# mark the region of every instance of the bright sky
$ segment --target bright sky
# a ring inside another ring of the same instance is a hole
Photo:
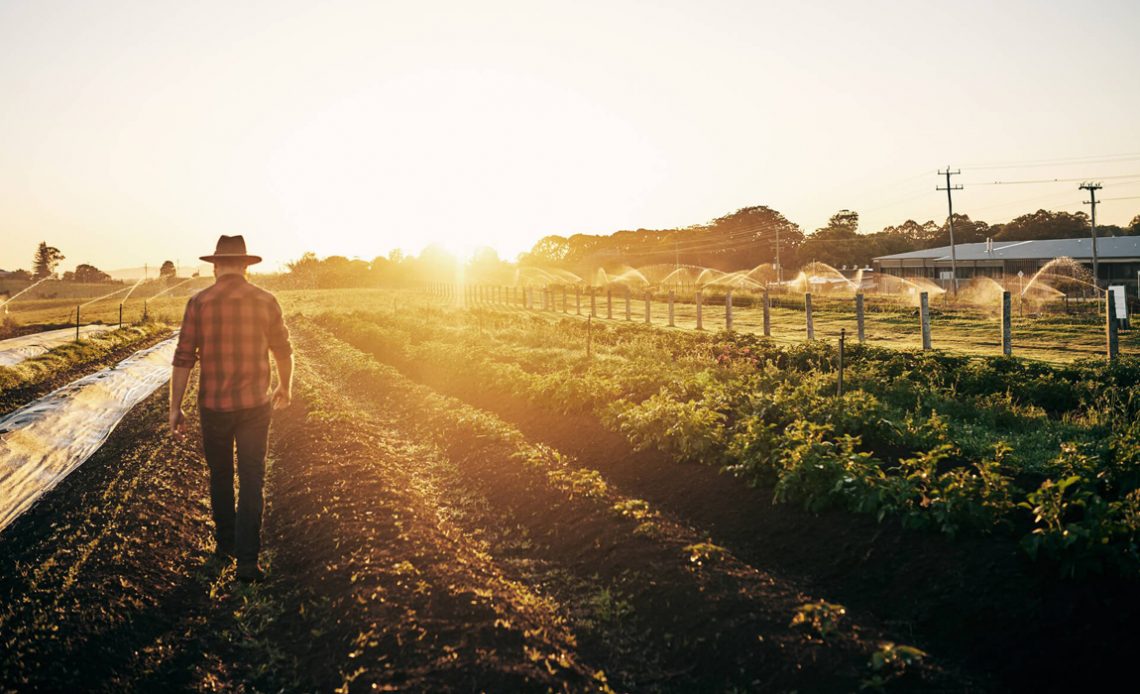
[[[689,225],[753,204],[768,204],[811,232],[841,207],[858,210],[866,232],[910,218],[942,220],[947,208],[934,171],[947,165],[962,169],[954,210],[993,223],[1039,208],[1085,210],[1077,182],[981,185],[995,180],[1101,179],[1099,222],[1124,224],[1140,211],[1140,40],[1140,3],[1129,0],[1091,2],[959,0],[955,2],[634,0],[390,2],[77,2],[0,0],[0,268],[29,267],[35,244],[44,239],[67,255],[63,270],[85,261],[107,270],[173,259],[184,265],[211,250],[219,233],[242,233],[270,271],[305,251],[372,258],[398,246],[415,253],[432,240],[459,249],[486,244],[510,258],[544,235]]]

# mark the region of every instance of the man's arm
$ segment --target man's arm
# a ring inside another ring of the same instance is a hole
[[[273,409],[283,409],[291,404],[292,378],[294,367],[293,351],[289,336],[289,332],[283,320],[283,314],[279,304],[274,297],[269,307],[267,335],[268,346],[274,357],[276,364],[279,383],[272,395],[272,403]]]
[[[272,403],[273,409],[278,410],[283,409],[291,404],[292,377],[294,368],[294,361],[292,353],[282,357],[275,355],[275,359],[279,383],[272,395]]]
[[[185,416],[182,410],[182,403],[187,387],[192,367],[173,366],[170,384],[170,396],[169,423],[172,433],[176,436],[182,436],[185,432],[186,425]]]
[[[172,364],[173,368],[170,389],[169,425],[172,433],[176,436],[185,434],[185,417],[181,407],[191,371],[198,358],[198,345],[200,341],[197,305],[192,298],[186,307]]]

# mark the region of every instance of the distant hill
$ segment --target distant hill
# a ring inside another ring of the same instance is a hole
[[[136,280],[145,276],[144,274],[151,279],[157,279],[159,265],[153,265],[148,267],[141,266],[132,268],[127,268],[107,271],[112,278],[118,280]],[[197,271],[204,276],[212,274],[211,266],[205,262],[200,265],[194,266],[181,266],[177,268],[177,276],[182,277],[190,277]]]

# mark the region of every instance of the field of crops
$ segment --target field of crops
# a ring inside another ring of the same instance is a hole
[[[835,336],[847,309],[822,303],[816,342],[793,337],[796,306],[777,307],[775,341],[745,331],[693,330],[601,318],[488,303],[467,306],[421,291],[333,290],[280,292],[297,351],[297,398],[272,424],[265,535],[269,581],[247,587],[211,558],[207,477],[200,451],[167,435],[162,388],[134,408],[94,455],[0,533],[0,690],[139,689],[201,690],[624,691],[982,691],[1093,687],[1127,671],[1133,649],[1140,534],[1140,360],[1095,357],[1094,321],[1020,324],[1025,345],[1074,341],[1073,352],[1050,363],[968,352],[966,338],[953,353],[887,348],[890,322],[905,320],[906,311],[869,313],[867,345],[847,342],[841,394]],[[162,340],[173,326],[149,324],[105,332],[0,369],[0,417]]]

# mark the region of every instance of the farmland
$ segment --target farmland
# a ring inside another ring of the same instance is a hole
[[[756,307],[742,307],[732,334],[706,315],[705,331],[688,330],[692,305],[678,306],[680,329],[665,329],[661,304],[652,306],[654,326],[616,320],[488,303],[464,305],[423,292],[372,290],[281,291],[298,355],[297,402],[273,420],[265,529],[270,581],[245,587],[211,557],[206,469],[199,450],[166,434],[162,390],[134,409],[94,456],[0,534],[0,683],[5,689],[370,690],[850,691],[859,689],[976,691],[1091,686],[1125,670],[1131,648],[1140,525],[1135,358],[1105,362],[1095,317],[1019,318],[1015,358],[1000,357],[995,318],[947,310],[935,325],[935,352],[915,351],[910,308],[868,312],[867,344],[847,343],[843,394],[838,394],[836,332],[854,325],[842,300],[817,304],[817,341],[803,341],[800,307],[776,305],[772,340],[759,337]],[[0,400],[6,413],[165,337],[172,326],[154,322],[102,334],[0,370]],[[1135,352],[1133,333],[1123,333],[1122,353]]]

